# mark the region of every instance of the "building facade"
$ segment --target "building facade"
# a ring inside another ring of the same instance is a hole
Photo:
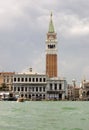
[[[81,84],[81,89],[80,87],[79,94],[80,100],[89,100],[89,81],[83,80]]]
[[[0,85],[1,87],[4,83],[5,84],[7,88],[5,88],[9,91],[12,91],[13,81],[13,77],[15,73],[16,72],[0,72]]]
[[[50,78],[45,75],[46,74],[41,74],[30,72],[26,72],[24,73],[18,73],[14,75],[13,80],[13,91],[14,95],[18,95],[20,97],[27,98],[25,99],[32,100],[64,100],[66,95],[66,81],[65,79],[55,78]]]
[[[79,100],[79,95],[80,87],[78,87],[76,86],[73,91],[74,91],[74,100]]]
[[[66,96],[66,89],[67,83],[65,79],[64,78],[60,78],[56,77],[58,78],[48,78],[47,81],[47,90],[46,88],[47,92],[46,91],[47,95],[46,98],[49,100],[65,100]]]
[[[15,95],[19,95],[19,97],[23,97],[27,99],[34,100],[41,100],[46,98],[46,76],[45,74],[41,74],[30,72],[26,72],[24,73],[19,73],[14,75],[13,80],[13,92]]]
[[[74,96],[74,86],[70,84],[68,84],[67,89],[67,99],[69,100],[73,100]]]
[[[51,12],[50,18],[49,29],[47,34],[46,45],[46,74],[49,78],[56,77],[57,77],[57,71],[58,73],[57,66],[57,40],[56,33],[55,32],[53,23],[52,18],[52,14]]]
[[[76,86],[76,84],[74,85],[75,84],[71,85],[73,84],[68,84],[67,87],[67,99],[70,100],[79,100],[79,93],[80,87]]]

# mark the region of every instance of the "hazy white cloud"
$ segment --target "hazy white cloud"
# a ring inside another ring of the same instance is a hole
[[[70,34],[77,36],[80,35],[81,36],[85,35],[89,35],[89,18],[87,21],[86,19],[82,20],[80,18],[80,21],[76,21],[78,22],[70,29]]]
[[[72,14],[73,15],[61,14],[56,15],[59,17],[55,18],[58,20],[56,20],[57,26],[59,24],[60,25],[58,29],[59,32],[62,33],[63,36],[68,37],[77,37],[82,36],[89,35],[89,18],[81,18],[77,16]]]

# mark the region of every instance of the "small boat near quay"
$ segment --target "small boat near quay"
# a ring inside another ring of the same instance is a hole
[[[13,93],[9,92],[1,92],[0,95],[0,101],[16,101],[17,100],[15,96],[13,96]]]
[[[24,98],[20,97],[17,99],[17,102],[24,102]]]
[[[19,95],[14,96],[13,93],[9,92],[1,92],[0,95],[0,101],[11,101],[24,102],[26,100],[22,97],[19,97]]]

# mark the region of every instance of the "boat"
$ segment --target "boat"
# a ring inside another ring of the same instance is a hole
[[[17,99],[17,102],[24,102],[24,98],[20,97]]]
[[[16,101],[16,97],[12,95],[14,94],[10,92],[1,92],[0,95],[0,100],[3,101]]]

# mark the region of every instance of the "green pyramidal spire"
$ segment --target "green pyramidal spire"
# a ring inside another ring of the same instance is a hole
[[[54,33],[55,32],[53,23],[52,18],[52,13],[51,11],[50,19],[49,28],[48,32],[50,33]]]

